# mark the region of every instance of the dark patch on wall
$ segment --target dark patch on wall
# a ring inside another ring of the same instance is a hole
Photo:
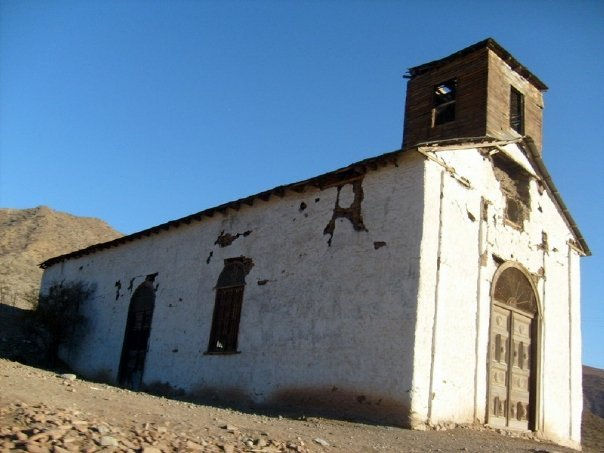
[[[483,197],[481,197],[481,220],[485,222],[489,221],[488,220],[488,207],[490,203],[488,200]]]
[[[501,191],[505,198],[506,203],[505,214],[505,219],[519,227],[522,227],[524,220],[529,220],[530,208],[530,197],[529,186],[530,176],[523,168],[508,157],[500,153],[498,153],[492,156],[493,167],[495,176],[499,183]]]
[[[224,259],[225,268],[229,266],[229,264],[234,263],[241,263],[243,272],[244,273],[243,277],[247,276],[253,267],[254,263],[252,259],[244,256],[229,258]],[[220,277],[218,284],[220,287]]]
[[[154,282],[158,274],[157,271],[156,273],[148,274],[145,279],[145,281],[150,282]]]
[[[177,353],[178,351],[177,347],[176,349],[174,349],[173,348],[172,353]]]
[[[257,283],[259,286],[262,286],[267,284],[269,280],[265,279],[261,280],[258,280]]]
[[[492,255],[491,255],[493,259],[497,264],[501,264],[505,262],[505,259],[504,259],[497,255],[493,253]]]
[[[534,284],[537,285],[539,284],[539,280],[545,277],[544,268],[542,267],[540,267],[537,272],[533,273],[530,273],[531,278]]]
[[[317,203],[320,201],[320,198],[315,198],[314,202]]]
[[[543,194],[545,191],[545,187],[543,182],[539,180],[537,186],[539,195],[543,195]]]
[[[206,260],[206,263],[209,264],[213,255],[213,251],[210,251],[210,252]]]
[[[473,222],[477,221],[476,220],[475,216],[469,211],[467,211],[467,215],[469,219]]]
[[[368,421],[404,427],[410,427],[408,404],[403,401],[392,398],[385,395],[373,394],[351,390],[341,389],[334,387],[324,388],[292,388],[280,390],[269,395],[267,406],[281,409],[285,412],[294,414],[301,412],[306,416],[325,416],[333,418],[355,421]]]
[[[386,246],[387,244],[386,242],[382,241],[374,241],[374,249],[377,250],[382,247]]]
[[[540,245],[539,243],[539,248],[543,250],[544,250],[545,253],[548,253],[549,249],[548,234],[544,231],[542,231],[542,241]]]
[[[134,277],[130,279],[129,284],[127,289],[128,289],[131,293],[133,289],[133,285],[136,277]]]
[[[121,281],[119,280],[115,282],[116,292],[115,300],[118,300],[120,296],[121,285]]]
[[[328,246],[330,247],[335,229],[335,223],[338,218],[348,219],[351,223],[355,231],[368,231],[363,222],[362,211],[362,203],[364,196],[362,184],[362,178],[352,181],[351,183],[354,196],[354,200],[350,206],[346,208],[341,207],[339,204],[341,188],[344,186],[340,184],[337,188],[336,202],[331,219],[325,228],[323,234],[329,234]]]
[[[83,266],[79,266],[79,269],[80,271],[83,270]]]
[[[211,387],[203,384],[199,384],[190,392],[188,400],[199,403],[221,406],[225,406],[243,409],[253,408],[254,404],[252,398],[243,390],[233,387],[229,388]],[[224,358],[229,356],[220,356]]]
[[[393,426],[410,427],[408,404],[404,401],[377,394],[373,394],[362,391],[342,390],[336,387],[314,388],[289,388],[271,393],[262,403],[255,403],[251,394],[241,388],[233,387],[210,387],[201,382],[182,399],[193,402],[217,406],[246,410],[273,415],[279,414],[288,417],[297,419],[304,417],[325,416],[341,420],[372,422]],[[264,395],[261,393],[255,393],[256,397]]]
[[[153,395],[171,398],[182,398],[186,393],[183,389],[172,385],[168,382],[155,381],[148,384],[142,385],[142,390]]]
[[[216,240],[214,244],[218,245],[221,247],[226,247],[230,245],[237,239],[242,236],[245,237],[249,236],[253,231],[248,230],[243,233],[238,233],[234,235],[227,233],[226,234],[223,229],[220,234]]]
[[[305,202],[301,202],[299,208],[300,211],[304,211],[307,207],[306,203]]]

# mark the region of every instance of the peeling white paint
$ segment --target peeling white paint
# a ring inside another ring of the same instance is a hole
[[[540,194],[533,178],[530,184],[530,217],[519,230],[504,221],[505,201],[488,157],[471,148],[438,153],[439,163],[410,150],[395,165],[368,172],[363,179],[362,218],[367,231],[356,231],[348,218],[336,218],[331,247],[324,232],[336,205],[337,188],[312,189],[248,206],[92,254],[53,265],[44,271],[43,290],[59,280],[83,280],[97,285],[95,296],[82,309],[90,323],[80,346],[71,349],[67,358],[76,371],[89,376],[105,374],[116,380],[130,296],[146,275],[158,272],[155,308],[143,381],[167,383],[191,393],[216,393],[266,405],[300,400],[310,408],[318,398],[340,410],[340,415],[358,415],[420,428],[428,424],[487,422],[487,360],[492,280],[498,264],[493,257],[517,262],[539,277],[537,284],[542,311],[538,401],[538,429],[544,438],[575,447],[580,443],[581,394],[580,361],[579,256],[567,243],[573,236],[547,192]],[[237,355],[205,355],[211,326],[215,283],[227,257],[250,257],[255,264],[246,278]],[[214,243],[222,231],[232,234],[252,231],[223,248]],[[339,206],[347,208],[355,201],[351,183],[341,188]],[[516,144],[505,147],[512,155],[523,154]],[[549,249],[542,248],[542,231],[548,233]],[[487,207],[484,220],[481,207],[483,200]],[[115,284],[119,279],[122,288],[117,295]]]

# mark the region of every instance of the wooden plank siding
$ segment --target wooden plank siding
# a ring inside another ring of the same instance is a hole
[[[524,96],[524,134],[532,138],[540,154],[542,143],[542,120],[543,100],[542,91],[513,69],[490,48],[485,47],[414,76],[409,80],[407,89],[403,144],[403,148],[408,148],[423,142],[469,137],[482,137],[487,136],[503,140],[512,139],[520,135],[510,126],[510,91],[512,86]],[[457,84],[455,120],[436,126],[432,126],[433,94],[435,85],[451,79],[457,79]]]
[[[422,142],[461,137],[477,137],[486,135],[486,108],[488,69],[487,49],[480,49],[470,55],[415,77],[408,82],[406,104],[403,147],[405,148]],[[432,128],[433,89],[435,85],[453,78],[457,78],[457,87],[455,120]]]

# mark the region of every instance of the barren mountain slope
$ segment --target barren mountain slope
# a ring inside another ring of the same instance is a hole
[[[583,365],[583,391],[584,401],[582,427],[582,432],[583,444],[597,451],[604,451],[604,370]]]
[[[102,220],[94,218],[79,217],[66,213],[55,211],[45,206],[29,209],[0,209],[0,303],[15,305],[24,307],[26,303],[24,295],[38,289],[42,273],[38,265],[48,258],[86,247],[93,244],[110,240],[122,236]]]
[[[583,365],[583,383],[584,405],[584,409],[588,409],[596,415],[600,417],[604,418],[604,370]]]

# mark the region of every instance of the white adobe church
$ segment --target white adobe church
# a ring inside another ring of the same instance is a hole
[[[514,430],[535,431],[539,436],[569,446],[579,447],[582,404],[579,258],[591,253],[554,185],[541,157],[543,93],[547,87],[495,41],[487,39],[442,59],[409,69],[403,148],[310,179],[275,188],[105,243],[46,260],[42,293],[58,282],[82,281],[96,286],[96,292],[80,309],[88,319],[86,333],[64,350],[64,357],[79,374],[105,377],[130,389],[161,382],[193,394],[265,406],[294,408],[306,414],[325,413],[344,418],[361,418],[420,429],[438,424],[475,423]]]

